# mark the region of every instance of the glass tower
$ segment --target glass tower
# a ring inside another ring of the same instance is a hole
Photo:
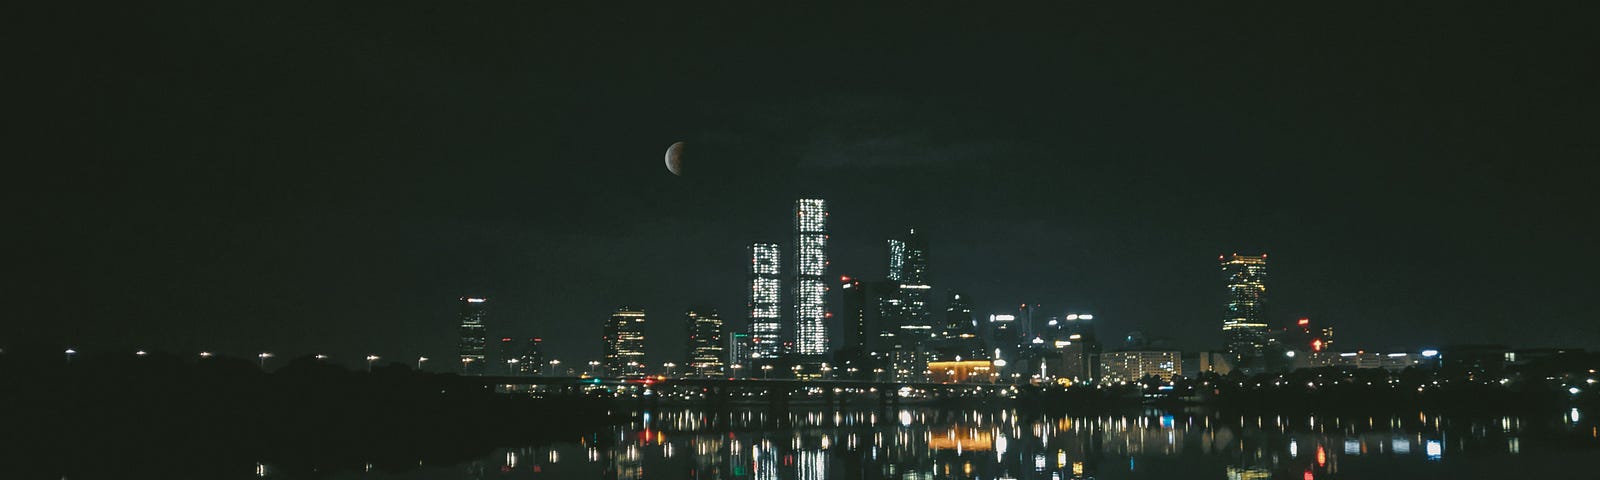
[[[684,312],[684,324],[687,334],[686,363],[695,376],[710,377],[722,376],[723,371],[723,357],[724,353],[723,338],[723,323],[718,312],[714,309],[706,307],[694,307]]]
[[[458,349],[463,375],[481,375],[485,373],[487,365],[486,358],[486,328],[484,323],[486,298],[461,297],[460,301],[459,322],[459,336]]]
[[[828,353],[828,339],[826,333],[827,314],[825,300],[825,294],[828,288],[824,279],[828,263],[827,254],[827,211],[825,201],[821,199],[798,199],[795,204],[795,255],[793,295],[793,328],[794,352],[800,356],[810,359],[819,359]]]
[[[771,363],[781,352],[782,339],[781,284],[781,257],[779,245],[771,243],[757,243],[750,246],[749,294],[748,298],[750,350],[748,358],[757,363]]]
[[[518,373],[525,375],[540,375],[544,373],[544,358],[542,352],[542,338],[535,337],[528,340],[518,358]],[[553,371],[548,374],[555,375],[560,374]]]
[[[625,306],[616,309],[604,326],[604,357],[607,373],[613,377],[642,374],[644,370],[644,333],[645,313],[643,309]]]
[[[1230,256],[1218,256],[1229,293],[1223,324],[1227,352],[1238,358],[1253,358],[1261,356],[1267,328],[1264,312],[1266,297],[1266,255],[1253,256],[1234,254]]]
[[[900,298],[904,307],[901,328],[909,331],[903,332],[915,340],[933,335],[928,305],[928,298],[931,287],[927,281],[927,257],[928,245],[925,239],[912,228],[902,235],[888,240],[888,280],[897,283]]]

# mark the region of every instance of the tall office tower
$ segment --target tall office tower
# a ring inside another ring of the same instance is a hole
[[[704,307],[694,307],[684,312],[684,324],[687,335],[686,364],[691,372],[696,376],[707,377],[715,377],[722,376],[724,367],[723,324],[719,314],[714,308]]]
[[[1254,256],[1240,255],[1236,253],[1231,256],[1218,256],[1229,293],[1223,326],[1227,352],[1240,359],[1261,357],[1267,325],[1264,314],[1266,298],[1266,255]]]
[[[1017,318],[1014,314],[1004,313],[997,313],[989,316],[986,328],[988,335],[989,345],[1001,353],[995,358],[1004,358],[1009,361],[1016,359],[1012,355],[1020,343],[1020,335],[1017,324]]]
[[[608,375],[613,376],[638,375],[644,372],[644,325],[646,316],[643,309],[625,306],[617,309],[603,326],[604,344],[604,360]]]
[[[1019,334],[1024,343],[1030,341],[1038,335],[1038,329],[1034,319],[1034,313],[1039,304],[1030,305],[1023,302],[1019,307],[1015,316]]]
[[[970,298],[958,292],[950,291],[947,300],[944,318],[940,325],[937,346],[929,361],[986,360],[991,358],[987,348],[982,339],[978,337],[976,326],[972,313]]]
[[[931,288],[927,280],[927,255],[928,245],[925,239],[913,228],[904,233],[888,240],[888,277],[890,281],[897,282],[904,309],[902,328],[925,337],[935,334],[929,313],[928,298]]]
[[[1095,336],[1093,325],[1094,316],[1090,314],[1067,314],[1062,329],[1065,337],[1055,341],[1062,355],[1062,367],[1056,375],[1077,382],[1095,382],[1101,377],[1100,355],[1101,347]]]
[[[461,297],[460,301],[459,322],[459,336],[458,349],[463,375],[481,375],[485,373],[487,365],[486,360],[486,328],[484,322],[486,311],[486,298]]]
[[[779,245],[770,243],[757,243],[750,246],[749,294],[748,299],[750,350],[748,355],[751,362],[758,364],[771,364],[782,352],[781,348],[783,340],[781,303],[782,297],[781,279],[781,255]],[[755,368],[759,365],[744,365],[745,368]]]
[[[542,351],[542,339],[537,337],[528,339],[518,357],[518,373],[525,375],[540,375],[545,373]],[[559,375],[559,372],[551,371],[550,375]]]
[[[849,276],[840,276],[841,283],[840,288],[842,300],[842,343],[841,348],[856,353],[865,352],[867,339],[866,323],[868,306],[867,301],[866,289],[862,280]]]
[[[905,337],[901,334],[900,327],[904,309],[903,300],[899,297],[898,282],[882,280],[865,282],[862,286],[865,306],[862,323],[865,336],[863,343],[868,364],[861,368],[881,369],[891,369],[891,353],[902,348]]]
[[[795,201],[795,251],[793,297],[793,329],[794,351],[800,358],[799,363],[820,363],[828,351],[828,338],[826,332],[827,317],[825,295],[828,288],[824,279],[828,263],[827,250],[827,209],[824,199],[802,199]]]
[[[752,373],[746,370],[752,367],[750,356],[752,351],[751,336],[746,333],[733,332],[727,336],[725,353],[729,376],[738,377]]]
[[[975,324],[972,314],[970,299],[955,291],[950,291],[947,301],[945,320],[941,326],[941,336],[947,338],[959,337],[964,334],[975,334]]]
[[[516,355],[516,343],[512,337],[504,337],[500,339],[499,354],[500,360],[504,368],[503,374],[514,375],[518,374],[520,364],[520,360]]]

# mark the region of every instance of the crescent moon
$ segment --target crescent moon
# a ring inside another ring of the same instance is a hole
[[[671,145],[667,150],[665,154],[665,163],[667,168],[672,174],[682,176],[682,165],[681,156],[684,149],[684,142],[680,141]]]

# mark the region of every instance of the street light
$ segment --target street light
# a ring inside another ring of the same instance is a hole
[[[274,356],[271,352],[263,352],[257,355],[260,361],[260,365],[263,370],[265,369],[265,362],[270,358]]]
[[[328,355],[322,354],[317,354],[313,357],[317,360],[325,360],[329,358]]]
[[[667,362],[663,364],[665,374],[670,376],[675,375],[673,371],[677,365],[672,362]]]
[[[763,378],[765,379],[770,378],[770,371],[774,367],[771,365],[762,365],[761,368],[763,371]]]
[[[549,376],[559,375],[558,368],[561,363],[560,359],[553,359],[547,362],[550,367],[549,372],[546,374]],[[592,364],[597,362],[591,362]]]
[[[203,351],[198,354],[202,358],[209,358],[213,356],[212,352],[207,351]]]
[[[139,350],[135,352],[135,356],[143,357],[148,355],[148,352],[144,350]]]
[[[602,363],[598,361],[588,361],[589,371],[589,375],[592,377],[596,376],[595,369]]]
[[[429,360],[426,356],[419,356],[417,360],[417,370],[421,371],[423,369],[425,362]]]
[[[377,355],[373,355],[369,354],[365,358],[367,362],[367,369],[369,373],[372,371],[374,362],[381,358]]]
[[[66,359],[67,363],[70,363],[73,357],[78,352],[72,348],[67,348],[64,352]]]
[[[741,364],[734,364],[729,367],[734,371],[732,377],[737,378],[741,378],[739,375],[741,369],[743,368]]]

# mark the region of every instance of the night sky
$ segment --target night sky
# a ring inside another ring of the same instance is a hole
[[[770,5],[656,6],[576,2],[191,2],[49,4],[15,13],[9,116],[5,303],[0,345],[296,354],[448,358],[454,354],[456,297],[490,297],[490,336],[543,336],[550,356],[574,364],[600,357],[600,322],[619,304],[648,309],[650,362],[677,360],[683,347],[679,313],[690,304],[711,304],[742,329],[748,242],[792,243],[792,202],[802,194],[826,197],[832,213],[831,274],[885,275],[884,239],[913,225],[927,232],[937,309],[949,288],[969,293],[984,315],[1026,302],[1098,315],[1102,337],[1138,329],[1186,349],[1218,349],[1224,290],[1216,256],[1232,252],[1270,254],[1269,314],[1280,325],[1302,316],[1337,326],[1340,348],[1392,349],[1462,343],[1600,348],[1596,181],[1600,152],[1600,10],[1584,4],[1441,2],[1438,7],[1375,2],[1123,5],[1118,2],[1057,2],[999,7]],[[680,139],[688,144],[684,178],[665,171],[661,153]]]

